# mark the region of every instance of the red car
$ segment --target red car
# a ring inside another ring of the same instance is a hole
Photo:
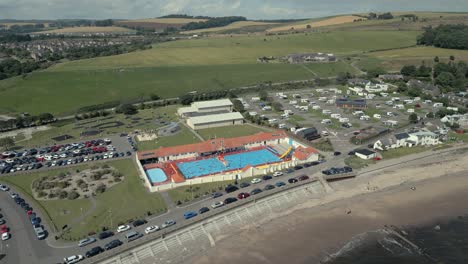
[[[1,227],[1,231],[2,235],[3,233],[7,233],[9,230],[9,229],[6,225],[2,225]]]
[[[27,215],[30,215],[34,212],[32,210],[28,210],[27,213]]]
[[[248,197],[251,195],[248,193],[239,193],[237,197],[239,198],[237,199],[243,199]]]
[[[308,176],[304,175],[300,176],[297,178],[300,182],[301,181],[308,180],[310,178]]]

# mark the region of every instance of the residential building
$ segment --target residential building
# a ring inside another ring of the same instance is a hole
[[[368,82],[365,86],[365,90],[369,92],[370,93],[386,92],[388,89],[388,84],[383,84]]]
[[[434,133],[427,131],[417,131],[419,132],[409,133],[410,137],[408,139],[409,142],[412,143],[414,142],[414,145],[419,145],[423,146],[432,145],[436,145],[440,143],[438,136]]]
[[[363,159],[367,160],[372,159],[376,157],[377,157],[377,153],[368,149],[357,149],[359,150],[355,150],[355,155],[360,158]]]
[[[351,78],[353,79],[348,79],[348,84],[352,86],[365,86],[369,81],[369,80],[358,78]]]
[[[189,117],[187,120],[187,125],[195,130],[209,128],[225,126],[236,125],[244,123],[244,119],[242,115],[238,112],[230,112],[228,113],[217,114]]]
[[[425,146],[431,145],[435,145],[440,143],[439,135],[429,131],[420,130],[415,132],[407,133],[400,133],[395,135],[388,138],[381,139],[376,141],[373,146],[374,149],[385,150],[397,148],[402,147]]]
[[[451,125],[457,124],[462,128],[468,128],[468,114],[456,114],[452,115],[447,115],[442,118],[441,117],[441,122],[445,123],[449,123]]]

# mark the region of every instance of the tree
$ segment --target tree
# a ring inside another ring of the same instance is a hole
[[[452,55],[450,55],[450,58],[449,56],[450,61],[454,61],[455,59],[456,58]]]
[[[351,78],[351,74],[348,72],[339,72],[337,75],[336,80],[337,84],[344,85],[346,84],[349,78]]]
[[[283,111],[283,105],[280,103],[275,101],[275,102],[272,103],[272,106],[273,110],[278,111],[278,112]]]
[[[12,137],[3,137],[5,138],[0,138],[0,146],[5,149],[7,150],[13,146],[15,145],[14,141]]]
[[[379,76],[380,75],[386,73],[384,72],[386,71],[381,68],[373,68],[368,70],[367,71],[367,77],[370,78],[375,78]]]
[[[408,65],[410,66],[405,66],[401,69],[400,73],[405,76],[415,76],[417,71],[416,67],[413,65]]]
[[[181,96],[179,100],[182,105],[190,105],[193,101],[193,95],[187,94],[182,96]]]
[[[428,118],[434,118],[434,116],[433,112],[429,112],[426,116]]]
[[[76,191],[71,191],[70,194],[69,192],[67,197],[69,200],[73,200],[76,199],[80,196]]]
[[[411,115],[410,113],[409,120],[411,123],[417,123],[418,121],[418,117],[416,113],[412,113]]]
[[[235,99],[237,100],[233,100],[233,106],[234,110],[241,113],[245,111],[243,103],[239,100]]]
[[[437,55],[434,59],[434,62],[438,63],[440,60],[438,56]]]
[[[151,100],[156,101],[154,100],[159,100],[160,98],[161,97],[155,94],[151,94],[150,97]]]
[[[311,29],[312,28],[311,25],[307,24],[306,27],[307,29]]]
[[[38,116],[38,117],[41,122],[45,122],[50,121],[54,119],[54,116],[50,113],[43,113]]]
[[[445,87],[452,87],[454,83],[455,79],[454,75],[452,73],[448,72],[441,72],[436,78],[435,83],[441,85]]]
[[[268,92],[266,90],[262,90],[259,92],[259,96],[261,100],[266,101],[268,97]]]
[[[138,113],[138,111],[134,105],[130,104],[121,104],[123,105],[118,106],[116,110],[117,113],[122,113],[126,115],[132,115]]]
[[[397,92],[402,93],[407,91],[408,87],[406,84],[407,83],[401,82],[399,82],[398,85]]]

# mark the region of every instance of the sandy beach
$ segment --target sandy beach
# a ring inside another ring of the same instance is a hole
[[[338,251],[348,241],[359,234],[393,225],[403,228],[424,224],[436,224],[448,218],[468,214],[468,204],[462,201],[468,200],[468,157],[465,152],[453,152],[442,155],[435,155],[431,157],[365,174],[355,179],[330,184],[334,191],[321,198],[307,201],[278,215],[274,215],[245,227],[241,230],[216,238],[216,245],[194,257],[190,262],[198,264],[217,263],[318,263],[326,256]]]

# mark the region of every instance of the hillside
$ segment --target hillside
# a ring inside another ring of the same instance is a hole
[[[323,19],[315,20],[304,21],[299,23],[290,24],[283,26],[272,28],[266,31],[269,32],[278,32],[292,30],[292,29],[297,30],[304,30],[308,28],[308,26],[313,29],[315,28],[328,26],[335,25],[351,23],[359,19],[364,19],[361,17],[350,15],[343,15],[345,16],[340,16]]]
[[[124,26],[128,27],[133,28],[139,27],[147,29],[159,30],[168,28],[172,27],[175,28],[179,28],[186,24],[193,22],[203,22],[207,19],[200,19],[178,18],[153,18],[151,19],[143,19],[133,20],[117,21],[113,23],[116,25]]]
[[[52,34],[83,33],[103,33],[118,32],[116,33],[125,32],[131,32],[132,30],[126,28],[113,26],[105,27],[89,26],[83,26],[81,27],[69,27],[58,29],[35,32],[35,34]]]
[[[221,33],[225,31],[240,29],[250,27],[257,27],[274,26],[280,23],[261,22],[253,21],[238,21],[222,27],[216,27],[212,28],[186,31],[181,32],[184,34],[189,34],[210,33]]]

